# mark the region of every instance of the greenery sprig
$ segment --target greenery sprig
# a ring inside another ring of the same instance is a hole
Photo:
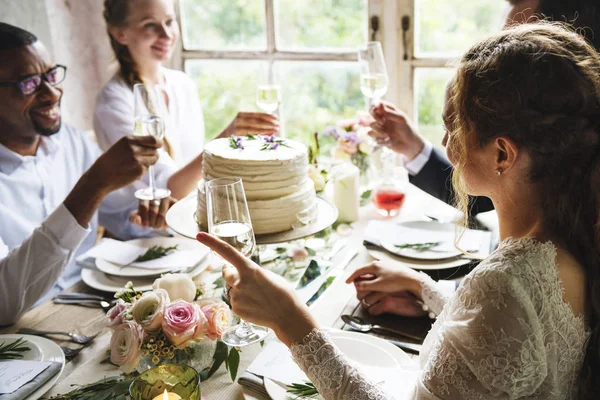
[[[287,392],[300,397],[312,397],[317,396],[318,392],[315,386],[310,382],[304,383],[292,383],[291,385],[287,385]]]
[[[0,344],[0,360],[14,360],[23,358],[25,352],[26,352],[32,349],[26,345],[26,339],[20,338],[15,341],[10,343],[6,343]]]
[[[129,387],[135,377],[130,377],[112,376],[88,385],[72,385],[78,387],[70,392],[52,397],[51,400],[127,400],[129,397]]]
[[[164,247],[159,245],[156,245],[151,247],[143,254],[136,258],[133,262],[139,262],[148,261],[160,258],[166,256],[170,252],[178,249],[178,245],[168,247]]]
[[[229,146],[234,149],[244,149],[242,141],[242,138],[238,136],[230,136],[229,139]]]
[[[395,245],[396,248],[403,249],[409,249],[414,250],[418,252],[423,252],[431,249],[435,247],[440,245],[442,242],[429,242],[425,243],[408,243],[399,245]]]

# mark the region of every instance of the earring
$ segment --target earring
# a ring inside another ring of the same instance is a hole
[[[503,172],[503,169],[501,168],[497,168],[496,171],[496,175],[500,176]]]

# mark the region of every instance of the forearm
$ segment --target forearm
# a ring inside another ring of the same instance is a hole
[[[185,166],[172,174],[168,181],[167,187],[171,192],[171,196],[177,199],[180,199],[186,196],[194,190],[198,182],[202,177],[202,162],[203,156],[202,153]]]
[[[72,257],[73,253],[90,231],[80,226],[64,206],[60,205],[38,228],[33,231],[32,235],[0,261],[0,325],[7,325],[13,323],[47,292],[51,289]]]
[[[65,206],[76,220],[80,226],[84,227],[88,225],[92,217],[95,213],[104,199],[111,191],[105,183],[106,179],[100,179],[91,169],[82,176],[64,201]]]
[[[308,308],[303,304],[299,304],[288,308],[291,309],[296,309],[298,313],[289,313],[285,314],[285,320],[281,320],[279,324],[279,328],[274,329],[275,333],[281,342],[282,342],[289,347],[296,343],[301,343],[306,336],[315,329],[319,329],[318,325],[312,316]]]

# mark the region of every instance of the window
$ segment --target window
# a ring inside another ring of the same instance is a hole
[[[435,144],[439,144],[442,136],[441,111],[445,86],[453,71],[449,64],[479,38],[501,29],[505,0],[231,0],[225,1],[179,0],[182,34],[181,67],[195,80],[205,112],[207,140],[214,137],[226,126],[239,110],[258,110],[255,101],[256,85],[270,81],[281,84],[283,99],[280,115],[284,123],[284,135],[307,142],[315,131],[322,131],[326,126],[366,108],[366,102],[360,91],[356,50],[365,45],[373,33],[369,28],[371,17],[378,16],[378,29],[374,39],[382,42],[390,77],[390,85],[386,98],[398,105],[418,121],[421,132]]]

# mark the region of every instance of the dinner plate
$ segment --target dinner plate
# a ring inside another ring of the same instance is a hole
[[[64,368],[65,363],[65,359],[63,351],[57,344],[50,340],[45,338],[31,335],[17,334],[5,334],[0,336],[0,344],[7,342],[13,342],[18,339],[22,338],[27,341],[27,345],[31,347],[30,351],[26,352],[21,360],[34,361],[45,361],[62,363],[60,371],[51,378],[43,385],[30,395],[23,400],[35,400],[40,398],[48,391],[49,391],[59,378]]]
[[[471,262],[472,260],[465,258],[453,258],[446,260],[437,260],[431,261],[412,259],[395,255],[390,253],[383,249],[373,248],[366,248],[369,255],[378,260],[385,261],[391,261],[395,263],[399,263],[411,268],[418,270],[440,270],[457,268],[465,265]]]
[[[385,379],[381,384],[383,388],[396,394],[400,390],[408,390],[413,387],[418,366],[404,351],[384,340],[377,337],[355,332],[336,330],[329,330],[329,336],[344,355],[367,371],[377,369]],[[298,399],[298,397],[287,393],[284,385],[268,378],[264,378],[265,390],[273,400],[287,400]],[[402,374],[403,369],[408,373]],[[319,395],[316,399],[323,399]]]
[[[317,212],[315,220],[307,224],[296,227],[287,231],[269,234],[256,235],[256,243],[260,245],[282,243],[306,237],[317,233],[331,226],[336,220],[338,216],[338,211],[336,207],[328,201],[322,198],[317,196]],[[195,215],[197,208],[197,195],[193,194],[176,202],[168,211],[166,217],[166,223],[171,229],[180,235],[188,238],[195,239],[197,234],[201,231],[195,219]]]
[[[152,285],[156,277],[128,278],[115,276],[106,274],[98,270],[87,268],[82,268],[81,277],[84,283],[90,287],[102,291],[114,293],[120,290],[130,281],[132,282],[135,289],[139,291],[147,291],[152,290]],[[195,269],[188,273],[192,278],[198,275],[206,269],[210,263],[210,257],[206,257]]]
[[[127,266],[124,267],[100,258],[96,258],[96,266],[100,271],[110,275],[129,278],[142,278],[157,277],[164,273],[171,272],[172,268],[168,267],[157,269],[150,269]],[[126,242],[144,248],[149,248],[156,245],[167,247],[178,245],[178,250],[197,250],[204,253],[205,258],[210,252],[207,247],[196,241],[182,238],[155,237],[153,238],[147,238],[130,240]],[[205,259],[203,258],[201,262]]]

